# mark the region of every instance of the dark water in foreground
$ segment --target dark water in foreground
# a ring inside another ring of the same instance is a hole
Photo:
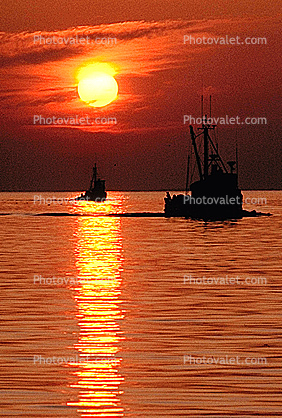
[[[248,218],[237,221],[207,223],[180,219],[107,217],[109,213],[162,211],[164,193],[130,193],[112,192],[105,204],[88,203],[60,204],[56,201],[44,205],[44,198],[72,197],[70,193],[42,193],[40,200],[31,193],[0,193],[1,230],[0,234],[1,286],[0,385],[0,416],[45,418],[58,417],[165,417],[282,417],[281,329],[282,311],[281,256],[282,192],[244,192],[245,197],[266,198],[267,202],[260,206],[247,204],[246,209],[273,212],[273,217]],[[85,216],[34,216],[46,212],[80,214]]]

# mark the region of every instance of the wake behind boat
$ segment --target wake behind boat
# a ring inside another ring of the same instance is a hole
[[[101,180],[97,175],[97,167],[96,162],[93,168],[93,173],[89,189],[84,193],[81,194],[81,196],[77,197],[76,200],[83,201],[89,201],[102,202],[106,200],[107,194],[105,190],[105,180]]]

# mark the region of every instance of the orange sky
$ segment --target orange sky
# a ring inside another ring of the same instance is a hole
[[[240,165],[240,183],[243,188],[277,188],[281,186],[279,152],[281,144],[279,133],[280,66],[278,61],[279,27],[278,19],[270,17],[233,17],[202,20],[132,21],[41,32],[40,28],[53,28],[47,11],[45,24],[40,17],[35,33],[36,14],[29,17],[29,29],[23,20],[17,19],[10,27],[9,33],[2,33],[1,48],[1,97],[2,166],[6,170],[0,185],[3,189],[81,189],[87,180],[94,158],[100,162],[109,189],[177,188],[182,187],[186,161],[188,125],[183,125],[183,114],[200,116],[200,98],[203,83],[206,94],[213,94],[213,116],[267,117],[267,126],[219,127],[220,146],[225,157],[233,158],[235,139],[239,141]],[[109,62],[117,69],[116,79],[119,86],[119,96],[112,104],[100,109],[91,108],[80,100],[77,93],[76,70],[87,62]],[[116,124],[85,126],[34,126],[34,115],[45,117],[63,117],[116,118]],[[184,34],[196,37],[266,37],[267,45],[183,45]],[[44,37],[77,37],[88,36],[92,40],[108,37],[117,39],[113,45],[98,45],[94,42],[89,45],[41,45],[33,38],[40,35]],[[176,17],[174,9],[165,2],[163,8],[164,18],[169,11]],[[30,32],[10,33],[18,29],[28,29]],[[261,15],[259,7],[254,14]],[[106,15],[98,21],[109,19]]]
[[[63,0],[59,1],[53,0],[17,0],[10,2],[1,0],[0,26],[2,31],[11,32],[45,30],[61,30],[82,25],[96,25],[127,21],[154,21],[184,19],[191,20],[213,18],[240,17],[249,16],[253,17],[264,16],[277,16],[281,11],[281,0],[258,0],[254,1],[246,0],[231,1],[227,0],[215,0],[211,1],[203,0],[151,0],[132,0],[128,1],[120,0]]]

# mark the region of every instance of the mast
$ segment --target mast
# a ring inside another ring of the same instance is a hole
[[[93,173],[90,185],[90,190],[94,188],[96,182],[97,176],[97,169],[96,162],[93,168]]]
[[[211,115],[212,101],[212,97],[210,94],[210,122],[211,120]]]
[[[208,177],[208,172],[209,154],[209,139],[208,128],[206,124],[205,126],[203,122],[204,136],[204,179],[205,181]]]
[[[96,162],[93,168],[93,174],[94,182],[96,182],[97,173],[97,169]]]
[[[238,186],[238,147],[237,134],[237,130],[236,132],[236,168],[237,184],[237,188]]]
[[[216,161],[217,166],[221,167],[226,174],[228,172],[224,163],[218,152],[218,143],[215,145],[209,133],[210,130],[215,132],[216,125],[209,122],[207,115],[202,117],[202,126],[198,129],[202,132],[196,135],[194,132],[192,125],[190,125],[190,133],[195,156],[199,174],[200,180],[207,180],[209,176],[209,161]],[[196,139],[203,135],[204,140],[203,160],[201,160],[196,143]],[[212,108],[212,96],[210,95],[209,106],[210,118],[211,120]],[[201,110],[203,113],[203,94],[201,100]],[[215,152],[215,155],[209,155],[209,151]]]
[[[190,125],[190,133],[192,141],[192,143],[194,150],[195,155],[198,168],[198,169],[200,180],[203,180],[202,168],[200,159],[197,148],[195,138],[195,134],[192,125]]]
[[[185,193],[186,195],[188,194],[189,186],[190,168],[190,161],[192,154],[192,150],[190,140],[188,143],[188,151],[187,162],[186,179]]]
[[[189,179],[190,163],[190,153],[188,156],[187,164],[187,168],[186,181],[185,193],[187,196],[189,184]]]
[[[202,121],[202,125],[204,134],[204,179],[206,180],[208,177],[209,156],[209,131],[210,125],[208,125],[207,116],[204,117],[206,118]],[[211,115],[212,99],[210,94],[209,100],[210,110],[209,108],[210,114],[210,122],[211,120]]]
[[[204,97],[202,94],[201,99],[201,118],[203,122],[203,105]]]

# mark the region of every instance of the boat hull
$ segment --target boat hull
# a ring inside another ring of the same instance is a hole
[[[206,180],[198,181],[190,185],[191,195],[175,195],[171,198],[168,192],[165,201],[165,217],[181,217],[206,220],[215,220],[238,219],[243,218],[243,212],[242,208],[243,198],[241,191],[237,186],[236,177],[231,174],[222,174],[219,176],[211,176]]]
[[[241,219],[243,216],[243,211],[241,205],[237,205],[226,203],[222,204],[218,203],[210,204],[208,205],[195,202],[187,199],[188,196],[182,194],[174,196],[170,201],[166,197],[165,206],[165,217],[181,217],[209,221],[233,219]],[[228,195],[227,198],[225,196],[224,201],[228,200]],[[215,198],[220,200],[220,197]]]
[[[81,201],[90,201],[99,202],[103,202],[105,201],[107,197],[107,193],[105,192],[98,193],[94,193],[90,191],[86,191],[83,195],[82,193],[81,196],[77,197],[76,200]]]

